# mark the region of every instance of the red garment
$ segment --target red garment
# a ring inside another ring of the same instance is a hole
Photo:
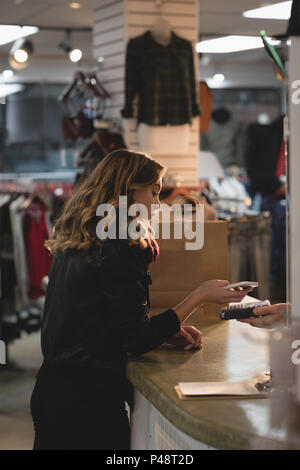
[[[94,131],[93,122],[92,120],[87,118],[81,110],[75,118],[71,118],[70,116],[64,115],[62,119],[62,127],[63,137],[66,139],[72,139],[74,142],[78,137],[87,138],[91,137]]]
[[[279,177],[282,175],[285,175],[285,142],[286,141],[282,140],[279,157],[278,160],[276,171],[276,176]]]
[[[212,110],[212,96],[211,91],[206,82],[204,81],[200,81],[199,86],[199,105],[201,110],[200,121],[199,119],[200,127],[200,132],[209,132]]]
[[[46,216],[46,210],[40,203],[32,202],[26,210],[24,221],[24,235],[27,260],[27,266],[29,282],[29,290],[28,294],[30,298],[37,298],[43,296],[44,292],[41,287],[42,279],[43,277],[48,275],[51,265],[52,257],[44,246],[45,241],[50,238],[45,216]]]

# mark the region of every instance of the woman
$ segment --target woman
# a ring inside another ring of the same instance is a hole
[[[149,351],[166,341],[188,348],[200,347],[201,343],[201,333],[193,327],[181,327],[181,323],[203,302],[227,303],[233,301],[240,302],[248,291],[231,292],[222,288],[228,281],[207,281],[176,306],[152,318],[149,317],[149,264],[158,257],[158,245],[151,236],[149,220],[145,220],[139,224],[147,227],[146,236],[133,240],[129,237],[103,240],[98,238],[96,228],[100,218],[96,216],[98,205],[110,203],[116,210],[118,223],[121,218],[119,208],[119,196],[128,196],[128,207],[135,202],[145,205],[150,216],[152,204],[159,204],[159,194],[165,168],[146,155],[118,149],[107,156],[73,195],[66,205],[55,227],[53,239],[47,242],[47,246],[54,255],[51,268],[44,309],[41,340],[44,362],[38,374],[31,400],[31,408],[35,429],[34,449],[129,449],[129,426],[124,400],[130,401],[125,373],[126,353],[139,355]],[[125,218],[126,231],[134,217]]]

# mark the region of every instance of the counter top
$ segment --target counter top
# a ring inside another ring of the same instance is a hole
[[[187,351],[165,344],[151,352],[139,357],[130,357],[127,366],[127,376],[130,381],[153,405],[163,416],[177,428],[200,442],[219,449],[289,449],[294,448],[288,442],[286,428],[274,429],[270,426],[272,398],[232,399],[214,398],[185,401],[179,399],[173,387],[180,382],[215,381],[239,381],[269,370],[268,343],[269,331],[254,328],[236,321],[204,320],[198,315],[189,318],[186,324],[192,324],[203,332],[203,346],[202,350]]]

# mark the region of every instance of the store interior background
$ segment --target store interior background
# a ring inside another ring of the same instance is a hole
[[[38,33],[28,37],[35,47],[27,66],[22,70],[14,70],[9,66],[8,58],[12,43],[0,45],[0,193],[17,191],[21,186],[27,194],[37,183],[43,197],[51,205],[55,197],[56,210],[60,210],[65,200],[69,197],[72,185],[82,170],[80,166],[80,155],[90,142],[90,138],[66,139],[63,134],[61,123],[64,110],[59,98],[73,80],[75,72],[94,73],[110,96],[103,118],[114,121],[113,132],[119,132],[126,141],[124,126],[120,113],[124,97],[124,70],[118,68],[115,74],[97,42],[93,26],[96,13],[101,11],[101,28],[119,15],[118,9],[114,15],[109,9],[112,1],[79,0],[79,8],[73,8],[68,0],[13,0],[9,2],[0,1],[1,24],[35,25],[41,28]],[[258,122],[267,125],[281,116],[285,111],[284,85],[276,76],[271,62],[263,48],[225,54],[194,54],[198,93],[200,80],[205,81],[212,91],[212,109],[226,108],[240,125],[240,133],[243,143],[242,165],[238,168],[227,168],[224,176],[236,178],[247,193],[221,191],[213,193],[221,200],[210,201],[211,192],[207,193],[207,179],[203,178],[201,157],[205,136],[198,131],[199,121],[193,122],[193,160],[191,154],[189,164],[193,172],[192,182],[186,183],[180,171],[176,169],[169,175],[168,186],[193,187],[201,183],[208,200],[222,219],[228,220],[238,212],[249,209],[261,211],[260,200],[254,198],[247,175],[246,152],[248,126]],[[10,343],[8,349],[9,368],[0,368],[0,449],[31,449],[33,434],[28,405],[36,370],[41,362],[38,321],[33,317],[32,332],[29,327]],[[257,36],[263,28],[269,36],[285,33],[288,20],[262,20],[243,18],[242,12],[262,6],[260,0],[199,0],[195,29],[199,41],[225,35],[242,35]],[[275,209],[266,203],[266,211],[274,210],[276,233],[268,232],[276,244],[277,270],[285,269],[285,200],[283,196]],[[172,5],[184,5],[183,1],[153,2],[154,13],[146,14],[147,24],[135,30],[137,35],[150,28],[159,12],[164,16],[164,8],[169,8],[167,17],[176,32],[176,21],[183,21],[179,14],[172,15]],[[285,276],[272,282],[271,273],[267,292],[271,301],[286,301]],[[66,40],[67,29],[70,31],[71,46],[82,50],[82,59],[76,63],[71,62],[67,53],[58,46]],[[127,0],[127,8],[139,11],[139,1]],[[38,301],[34,306],[38,319],[40,315]],[[231,195],[233,202],[222,201],[223,193],[227,199]],[[109,38],[103,45],[103,49],[111,47]],[[113,28],[116,34],[122,34],[122,29]],[[54,217],[50,212],[48,222],[53,223]],[[184,36],[181,25],[178,29],[178,34]],[[220,180],[215,182],[215,192],[218,188]],[[125,62],[125,51],[122,59],[123,67]],[[114,2],[117,9],[121,2]],[[267,4],[278,3],[269,0]],[[125,46],[128,39],[123,37]],[[185,2],[191,6],[195,2]],[[112,42],[118,43],[118,38]],[[13,74],[6,71],[13,70]]]

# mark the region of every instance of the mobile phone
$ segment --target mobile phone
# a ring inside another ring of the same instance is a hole
[[[259,283],[254,281],[243,281],[237,283],[231,284],[224,286],[224,290],[225,289],[229,290],[228,289],[241,287],[244,289],[248,289],[246,288],[252,287],[253,288],[258,287]]]
[[[243,319],[255,318],[259,318],[261,317],[253,314],[253,310],[257,307],[270,305],[270,302],[267,300],[261,301],[242,303],[232,304],[225,308],[220,311],[220,317],[222,320]]]

